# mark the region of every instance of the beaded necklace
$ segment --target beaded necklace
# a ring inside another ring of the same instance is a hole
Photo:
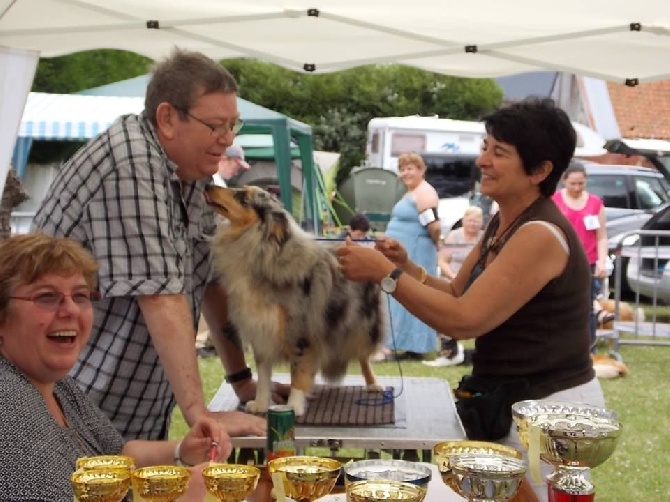
[[[485,237],[486,245],[482,247],[479,258],[472,269],[463,291],[467,291],[472,284],[483,272],[490,252],[494,252],[497,255],[506,242],[516,229],[528,221],[536,206],[544,198],[540,196],[517,216],[505,230],[497,237],[494,236],[498,229],[500,220],[499,215],[495,215],[485,233]]]
[[[536,205],[543,197],[539,197],[526,208],[497,236],[495,235],[499,227],[500,221],[500,217],[494,218],[491,222],[491,228],[487,230],[488,239],[486,241],[486,246],[482,253],[483,256],[488,256],[489,252],[493,252],[497,255],[510,236],[513,234],[516,229],[526,222],[527,218],[533,211]]]

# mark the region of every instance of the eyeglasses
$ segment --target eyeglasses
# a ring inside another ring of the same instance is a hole
[[[70,297],[76,305],[83,309],[91,308],[93,302],[98,300],[102,297],[99,292],[82,291],[69,295],[59,292],[52,291],[50,292],[43,292],[37,293],[28,297],[12,296],[9,298],[18,300],[31,301],[39,308],[50,311],[55,311],[59,309],[66,297]]]
[[[186,110],[180,110],[184,113],[189,117],[205,126],[210,129],[212,135],[220,137],[226,135],[230,130],[235,135],[237,135],[244,125],[243,121],[239,119],[232,125],[226,124],[212,125],[193,115]]]

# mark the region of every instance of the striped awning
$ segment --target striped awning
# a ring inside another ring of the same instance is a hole
[[[18,136],[40,140],[86,140],[99,134],[108,128],[116,118],[122,115],[141,112],[144,107],[144,98],[138,97],[95,96],[80,95],[36,93],[30,93],[23,114]]]

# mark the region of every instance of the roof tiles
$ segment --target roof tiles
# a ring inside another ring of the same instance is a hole
[[[644,84],[634,87],[630,87],[620,84],[609,82],[607,84],[614,112],[623,138],[645,138],[670,139],[670,80],[662,81]]]

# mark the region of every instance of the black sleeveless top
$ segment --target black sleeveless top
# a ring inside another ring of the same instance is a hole
[[[528,377],[532,385],[523,399],[539,399],[558,391],[567,389],[587,382],[595,377],[590,356],[590,336],[589,331],[591,274],[589,264],[581,243],[573,228],[550,199],[541,197],[527,209],[498,242],[492,246],[497,254],[519,227],[530,221],[545,221],[559,227],[565,234],[570,255],[563,273],[546,284],[542,290],[501,325],[476,339],[473,357],[473,375],[503,378]],[[486,265],[487,246],[497,227],[497,214],[489,225],[482,241],[482,255],[471,273],[469,284],[475,281]]]

